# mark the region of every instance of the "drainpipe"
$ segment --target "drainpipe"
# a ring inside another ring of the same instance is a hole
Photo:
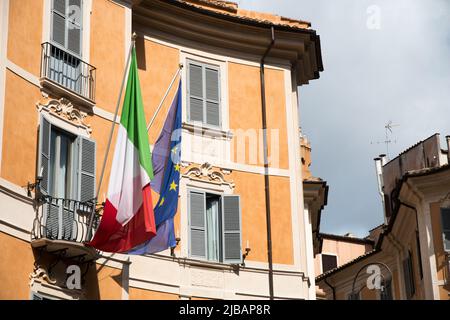
[[[329,286],[331,288],[332,292],[333,300],[336,300],[336,288],[334,287],[329,283],[327,278],[324,279],[325,284]]]
[[[386,221],[385,202],[383,190],[383,185],[382,166],[382,159],[379,157],[374,159],[375,163],[376,175],[377,178],[378,192],[381,198],[382,204],[385,219]]]
[[[446,136],[447,148],[447,163],[450,164],[450,135],[448,135]]]
[[[267,129],[266,101],[265,92],[265,77],[264,73],[265,69],[265,58],[272,48],[274,44],[275,40],[274,28],[272,25],[271,30],[271,41],[260,61],[260,72],[261,94],[262,119],[263,139],[264,172],[265,190],[266,221],[267,231],[267,247],[268,259],[269,271],[269,294],[270,300],[274,300],[273,277],[272,243],[271,228],[270,198],[269,177],[268,167],[269,169],[268,158]]]

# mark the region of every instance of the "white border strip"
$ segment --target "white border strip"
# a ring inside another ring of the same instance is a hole
[[[0,25],[1,29],[0,38],[0,170],[1,172],[2,156],[3,135],[4,113],[5,98],[6,86],[6,72],[7,50],[9,19],[9,0],[2,0],[0,3]]]

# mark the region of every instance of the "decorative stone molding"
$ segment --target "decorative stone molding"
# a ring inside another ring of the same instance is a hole
[[[226,185],[232,189],[236,188],[235,187],[235,183],[232,181],[228,181],[225,179],[225,175],[229,175],[232,171],[228,169],[223,169],[215,170],[212,165],[207,162],[199,166],[191,166],[183,176],[192,180],[204,181],[207,180],[213,183],[221,185]]]
[[[33,285],[36,280],[44,281],[50,284],[56,284],[57,281],[50,278],[50,277],[45,269],[39,266],[35,267],[32,273],[30,273],[29,277],[30,281],[29,283],[30,287]]]
[[[85,122],[87,117],[87,113],[80,110],[73,106],[73,105],[68,99],[64,98],[60,98],[59,100],[55,99],[46,99],[37,103],[36,105],[39,111],[43,110],[62,119],[83,129],[90,135],[92,131],[91,125]]]

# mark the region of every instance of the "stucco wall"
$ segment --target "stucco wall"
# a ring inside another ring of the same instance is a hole
[[[42,40],[43,12],[43,0],[9,0],[9,7],[8,51],[7,57],[14,63],[36,76],[40,75],[41,46]]]
[[[116,4],[112,1],[102,0],[94,0],[92,3],[91,26],[90,41],[90,64],[97,68],[96,73],[96,102],[98,106],[113,113],[116,105],[124,72],[125,62],[125,8]]]
[[[0,281],[1,285],[0,296],[0,300],[9,299],[30,299],[29,275],[33,270],[34,256],[30,244],[22,240],[13,237],[2,232],[0,232]]]
[[[4,112],[3,143],[1,177],[20,186],[24,186],[29,182],[34,182],[35,178],[36,158],[36,151],[38,138],[37,131],[37,120],[38,118],[35,105],[41,96],[38,88],[8,70],[6,76],[6,92]]]

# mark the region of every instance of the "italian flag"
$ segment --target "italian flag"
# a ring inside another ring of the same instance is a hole
[[[98,230],[89,245],[97,249],[108,252],[124,252],[153,238],[156,234],[156,228],[152,202],[150,182],[153,177],[153,170],[150,150],[137,67],[136,52],[133,47],[132,57],[121,117],[110,177],[107,197],[102,218]]]

